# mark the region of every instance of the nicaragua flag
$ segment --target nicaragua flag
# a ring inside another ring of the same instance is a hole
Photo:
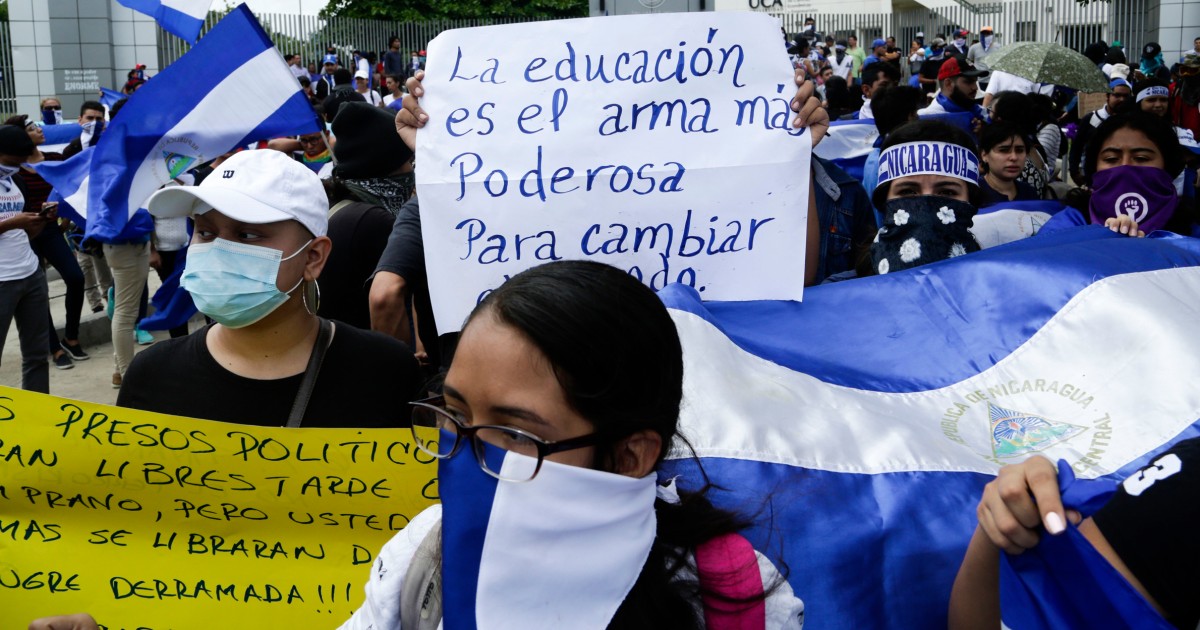
[[[1051,218],[1066,208],[1062,201],[1055,200],[1033,200],[1029,201],[1003,201],[988,207],[980,208],[973,218],[973,226],[970,230],[982,248],[988,248],[1037,235]]]
[[[120,4],[135,11],[151,16],[165,30],[191,43],[196,43],[213,0],[117,0]]]
[[[747,536],[769,557],[784,559],[795,594],[805,601],[810,628],[945,628],[950,588],[976,525],[975,509],[983,488],[1002,465],[1038,454],[1067,461],[1081,478],[1120,479],[1178,440],[1199,435],[1200,391],[1193,381],[1200,372],[1200,304],[1186,297],[1200,295],[1200,240],[1156,233],[1159,238],[1128,238],[1094,225],[1045,235],[897,273],[810,288],[803,303],[779,301],[703,303],[692,288],[674,284],[659,292],[677,324],[686,363],[681,432],[690,440],[717,490],[715,503],[758,518]],[[704,479],[683,457],[664,466],[692,488]]]
[[[268,37],[245,4],[233,10],[185,55],[146,83],[109,124],[94,152],[89,176],[87,236],[111,243],[123,232],[129,220],[155,190],[192,168],[251,141],[319,130],[316,114]]]
[[[81,151],[65,161],[36,163],[33,167],[53,188],[47,200],[59,202],[58,214],[67,218],[77,225],[86,227],[87,211],[88,179],[94,147],[86,147]]]
[[[100,103],[106,108],[106,112],[112,108],[115,104],[126,97],[125,95],[117,91],[105,87],[101,87],[101,92]]]
[[[1139,630],[1169,630],[1173,628],[1093,546],[1074,525],[1068,525],[1067,531],[1057,536],[1043,535],[1035,548],[1018,555],[1000,554],[1000,594],[1002,627],[1014,630],[1055,630],[1061,628],[1135,628]],[[1076,480],[1069,463],[1059,460],[1059,483],[1064,506],[1078,511],[1086,518],[1098,510],[1114,493],[1117,484],[1110,480]]]

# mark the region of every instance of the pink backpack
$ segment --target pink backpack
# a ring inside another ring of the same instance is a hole
[[[710,539],[696,548],[695,553],[699,583],[706,592],[714,592],[732,600],[761,598],[750,605],[707,595],[703,596],[706,630],[764,630],[766,625],[764,590],[755,550],[748,540],[738,534],[730,533]]]

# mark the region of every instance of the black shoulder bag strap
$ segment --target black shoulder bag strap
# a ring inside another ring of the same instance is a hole
[[[286,425],[290,428],[300,427],[315,385],[316,380],[332,337],[332,325],[330,321],[319,317],[319,328],[317,337]]]

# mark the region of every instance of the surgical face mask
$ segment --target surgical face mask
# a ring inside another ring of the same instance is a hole
[[[1174,214],[1179,202],[1172,178],[1165,170],[1155,167],[1125,165],[1098,171],[1092,177],[1092,192],[1089,202],[1089,214],[1093,223],[1103,225],[1106,219],[1127,215],[1138,223],[1138,229],[1148,234],[1152,231],[1163,229]]]
[[[966,42],[965,38],[958,38],[954,40],[954,44],[959,48],[963,47],[966,43]]]
[[[980,250],[980,246],[970,231],[976,209],[971,203],[956,199],[932,195],[928,196],[904,197],[888,200],[885,208],[884,221],[871,248],[872,262],[877,273],[885,274],[955,257]]]
[[[271,248],[217,239],[211,242],[194,244],[188,248],[185,270],[179,284],[190,293],[198,310],[228,328],[241,328],[256,323],[271,313],[288,300],[290,294],[303,283],[303,276],[286,292],[278,290],[276,282],[281,262],[293,258],[306,248],[312,240],[287,257],[283,257],[281,251]]]
[[[570,602],[572,627],[605,628],[639,577],[656,535],[656,480],[653,474],[639,479],[545,460],[533,479],[526,482],[501,481],[483,471],[468,442],[452,457],[438,461],[438,479],[442,508],[442,583],[455,586],[444,590],[445,627],[475,627],[476,610],[502,615],[507,628],[546,627],[545,602]],[[538,460],[481,441],[487,466],[507,478],[527,478]]]

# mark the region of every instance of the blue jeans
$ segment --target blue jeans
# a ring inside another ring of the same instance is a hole
[[[24,279],[0,282],[0,352],[3,347],[11,322],[16,321],[22,358],[22,389],[49,394],[49,358],[47,336],[48,289],[44,271],[39,267],[34,273]]]

